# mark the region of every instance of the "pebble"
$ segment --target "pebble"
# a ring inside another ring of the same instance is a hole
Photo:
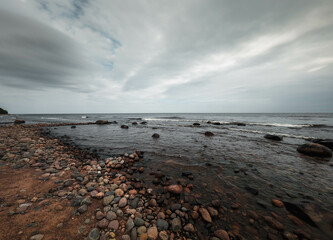
[[[106,215],[106,218],[111,221],[111,220],[115,220],[117,217],[116,213],[112,211],[108,211]]]
[[[82,214],[83,213],[87,211],[87,205],[83,205],[78,208],[78,212]]]
[[[126,229],[128,232],[131,231],[135,224],[134,223],[132,219],[129,219],[126,224]]]
[[[109,228],[113,230],[118,230],[119,226],[119,222],[116,220],[114,220],[110,222],[108,226],[108,228]]]
[[[168,189],[169,192],[174,194],[179,195],[182,191],[183,189],[181,185],[169,185],[167,189]]]
[[[147,232],[148,238],[149,239],[156,240],[158,237],[158,231],[156,227],[154,226],[152,227],[150,227]]]
[[[87,238],[87,240],[98,240],[100,237],[99,230],[96,228],[95,228],[91,230]]]
[[[140,226],[144,225],[144,220],[140,218],[136,217],[134,220],[134,224],[139,227]]]
[[[168,230],[169,226],[168,222],[163,219],[158,219],[156,223],[157,225],[157,227],[159,231]]]
[[[43,234],[38,234],[36,235],[35,235],[31,237],[30,236],[30,240],[41,240],[45,237],[44,236]]]
[[[161,240],[168,240],[169,238],[169,237],[166,231],[161,231],[160,233],[159,231],[159,236]]]
[[[139,235],[143,235],[142,234],[147,232],[147,230],[145,226],[141,226],[137,228],[137,232]]]
[[[111,196],[107,196],[103,198],[103,205],[106,206],[110,204],[114,199],[114,195],[109,195]]]
[[[181,222],[179,218],[174,218],[171,223],[171,230],[174,232],[179,232],[181,229]]]
[[[272,204],[277,207],[281,208],[285,207],[284,206],[283,202],[277,199],[272,199]]]
[[[214,235],[220,239],[223,240],[230,240],[228,233],[224,230],[216,230],[215,232],[214,230]]]
[[[189,223],[184,226],[184,230],[188,232],[194,232],[195,230],[193,224]]]
[[[102,229],[107,227],[109,223],[109,221],[107,219],[103,218],[102,220],[98,221],[97,225],[98,225],[99,228],[103,228]]]
[[[118,207],[119,206],[121,208],[125,207],[127,204],[127,199],[124,197],[120,199]]]
[[[115,190],[115,195],[119,197],[123,196],[124,195],[124,191],[121,189],[119,188]]]
[[[212,220],[210,215],[208,211],[206,210],[208,209],[203,208],[199,208],[199,211],[203,219],[204,220],[209,223],[212,223]]]

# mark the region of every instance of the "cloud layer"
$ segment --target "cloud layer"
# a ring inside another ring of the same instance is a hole
[[[333,66],[333,5],[331,1],[272,1],[262,0],[236,1],[201,0],[181,1],[160,1],[60,0],[16,0],[10,1],[0,0],[0,86],[3,92],[0,97],[1,105],[13,112],[29,113],[76,112],[332,112]]]

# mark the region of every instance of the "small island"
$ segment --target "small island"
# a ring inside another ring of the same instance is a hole
[[[0,108],[0,114],[8,114],[8,111],[4,110],[5,109]]]

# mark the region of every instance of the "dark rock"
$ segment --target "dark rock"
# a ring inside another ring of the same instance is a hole
[[[100,125],[110,124],[108,120],[98,120],[94,123]]]
[[[76,126],[71,126],[72,129],[76,128]]]
[[[332,157],[332,151],[327,147],[317,143],[307,143],[302,145],[297,148],[297,151],[303,154],[311,156],[325,157],[330,158]]]
[[[148,123],[145,121],[141,122],[140,124],[144,125]]]
[[[182,174],[182,176],[188,176],[193,174],[189,171],[183,171]]]
[[[161,136],[159,134],[155,133],[151,136],[154,138],[159,138]]]
[[[193,126],[200,126],[200,123],[193,123]]]
[[[91,230],[87,238],[87,240],[98,240],[100,236],[99,231],[97,228],[95,228]]]
[[[8,114],[8,111],[4,110],[5,109],[0,108],[0,114]]]
[[[127,129],[130,128],[126,125],[121,125],[121,128],[123,129]]]
[[[135,122],[132,122],[132,125],[137,125],[139,123]]]
[[[78,212],[82,214],[83,213],[87,211],[87,205],[83,205],[78,208]]]
[[[26,122],[24,120],[16,119],[14,122],[14,124],[22,124]]]
[[[181,224],[181,220],[178,218],[174,218],[171,223],[171,230],[174,232],[178,232],[180,231],[182,226]]]
[[[157,225],[157,227],[159,231],[168,230],[169,226],[168,222],[166,220],[162,219],[158,219],[156,223]]]
[[[214,133],[210,132],[211,131],[206,131],[205,134],[205,136],[214,136]]]
[[[313,140],[312,141],[312,142],[320,144],[325,146],[331,149],[332,151],[333,149],[333,139],[315,139]]]
[[[171,210],[174,211],[179,210],[181,208],[181,204],[177,203],[171,205]]]
[[[282,141],[283,139],[283,137],[277,135],[267,134],[263,137],[270,140],[278,141]]]
[[[136,217],[134,220],[134,224],[139,227],[139,226],[143,226],[144,224],[144,220],[141,218]]]

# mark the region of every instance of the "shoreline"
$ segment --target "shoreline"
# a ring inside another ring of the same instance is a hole
[[[279,239],[285,238],[290,239],[325,239],[329,237],[312,230],[313,226],[292,215],[290,219],[295,225],[293,231],[289,231],[289,226],[284,226],[278,212],[272,212],[270,217],[243,207],[247,206],[240,197],[241,202],[229,202],[227,207],[221,204],[220,199],[213,199],[209,204],[189,201],[196,189],[189,181],[181,181],[174,179],[170,179],[157,173],[147,173],[161,180],[154,189],[148,187],[139,176],[144,176],[146,169],[137,167],[144,158],[144,154],[139,152],[110,159],[101,159],[96,155],[52,137],[40,128],[60,126],[88,125],[96,123],[56,123],[52,124],[37,124],[6,126],[0,126],[1,135],[0,152],[2,181],[9,178],[15,179],[14,175],[23,171],[32,182],[38,182],[38,189],[34,186],[19,191],[8,196],[9,189],[1,191],[1,222],[8,228],[15,228],[15,224],[7,225],[13,221],[18,223],[27,216],[31,214],[40,218],[39,210],[45,218],[61,215],[67,216],[67,221],[60,222],[55,226],[46,226],[48,221],[37,223],[37,230],[23,227],[20,231],[9,231],[11,235],[1,235],[7,233],[0,232],[1,238],[28,239],[32,236],[42,234],[44,239],[66,239],[61,237],[69,236],[73,239],[82,239],[90,234],[90,239],[96,239],[98,231],[102,239],[115,239],[134,239],[134,235],[143,239],[169,239],[215,239],[254,239],[258,238]],[[44,200],[55,200],[61,205],[55,213],[52,204],[39,207]],[[285,208],[284,203],[277,199],[273,203],[277,211]],[[239,215],[239,222],[235,222],[228,217],[233,214]],[[59,231],[63,231],[65,235],[58,238]],[[252,236],[246,236],[243,232],[252,233]],[[75,225],[70,222],[74,216]],[[13,176],[8,174],[3,172],[12,172]],[[223,225],[217,220],[223,219]],[[12,206],[9,202],[16,202]],[[40,193],[35,191],[42,189]],[[221,202],[230,200],[225,199]],[[23,195],[21,191],[25,190]]]

